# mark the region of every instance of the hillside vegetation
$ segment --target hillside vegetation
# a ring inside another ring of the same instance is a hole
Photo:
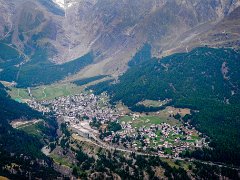
[[[240,134],[239,130],[240,98],[239,94],[240,80],[239,81],[240,74],[239,70],[240,66],[240,54],[234,50],[228,49],[214,49],[205,47],[195,49],[189,53],[175,54],[162,59],[150,58],[145,47],[130,61],[130,69],[119,79],[119,83],[110,85],[106,83],[99,86],[98,85],[91,87],[97,92],[104,90],[108,90],[112,97],[113,102],[121,101],[134,110],[138,110],[137,103],[147,99],[154,100],[163,100],[167,98],[172,100],[171,104],[177,107],[187,107],[193,110],[199,111],[193,111],[192,115],[185,119],[190,121],[201,131],[207,134],[213,140],[211,144],[216,151],[205,150],[201,152],[196,152],[190,155],[196,157],[206,160],[210,160],[221,161],[240,165]]]
[[[11,99],[7,94],[5,89],[1,83],[0,86],[0,146],[0,174],[8,177],[12,179],[16,179],[23,178],[24,176],[28,177],[28,173],[31,173],[31,176],[35,178],[39,177],[44,178],[56,178],[58,174],[51,168],[52,164],[51,160],[41,153],[41,149],[43,146],[43,139],[53,138],[55,135],[55,124],[52,120],[42,117],[41,113],[33,110],[25,104],[19,103]],[[30,120],[33,119],[37,119],[40,118],[44,118],[47,125],[41,127],[43,132],[45,133],[44,137],[38,138],[30,135],[22,131],[12,128],[9,123],[13,120],[20,119]],[[43,167],[42,163],[46,163]],[[34,163],[30,166],[29,165],[30,163]]]
[[[0,73],[0,79],[11,82],[14,81],[18,83],[18,87],[25,87],[41,85],[50,84],[63,79],[68,76],[76,73],[86,66],[93,62],[93,55],[90,53],[73,61],[63,64],[58,65],[53,63],[48,60],[46,50],[39,49],[30,60],[21,66],[15,66],[20,62],[13,63],[16,61],[9,60],[9,57],[15,56],[16,52],[9,49],[9,55],[4,54],[2,58],[4,62],[0,68],[3,67],[3,69]],[[7,62],[12,62],[10,66],[5,66]]]

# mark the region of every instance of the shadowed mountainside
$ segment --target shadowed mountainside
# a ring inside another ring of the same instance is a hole
[[[239,1],[235,0],[209,0],[205,1],[197,0],[186,1],[174,0],[169,1],[163,0],[152,0],[148,1],[142,0],[113,1],[109,0],[87,0],[83,1],[69,0],[59,6],[51,1],[43,0],[35,1],[31,0],[15,1],[17,0],[5,1],[1,0],[0,11],[1,17],[0,36],[4,42],[16,48],[30,59],[37,49],[42,48],[46,49],[49,60],[57,63],[61,63],[75,59],[91,51],[96,54],[95,64],[85,68],[78,76],[91,76],[99,74],[119,74],[126,70],[128,61],[143,44],[147,42],[152,46],[153,56],[159,56],[166,55],[178,52],[187,51],[193,47],[205,45],[218,46],[222,46],[227,45],[234,48],[238,43],[232,40],[237,36],[234,29],[229,28],[229,23],[238,22],[235,15],[224,17],[230,14],[239,5]],[[215,35],[226,31],[228,34]],[[228,37],[232,37],[229,42]]]

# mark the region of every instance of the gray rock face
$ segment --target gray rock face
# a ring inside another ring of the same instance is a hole
[[[175,52],[188,50],[188,46],[190,48],[199,45],[203,45],[199,42],[195,42],[196,37],[212,28],[226,16],[228,15],[240,5],[240,1],[236,0],[131,0],[54,0],[54,2],[46,0],[12,0],[8,1],[0,0],[0,38],[12,34],[11,43],[15,45],[22,51],[33,54],[38,47],[47,47],[49,58],[56,63],[61,63],[72,60],[92,51],[96,54],[96,64],[85,69],[82,73],[88,76],[99,74],[118,74],[126,69],[126,63],[136,51],[140,47],[145,43],[150,43],[153,47],[153,52],[155,56],[161,56]],[[194,41],[194,45],[189,43]]]

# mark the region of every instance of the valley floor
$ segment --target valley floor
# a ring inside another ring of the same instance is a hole
[[[86,148],[84,152],[89,155],[88,148],[91,147],[93,151],[90,156],[95,157],[100,149],[104,150],[104,154],[107,152],[117,152],[125,156],[131,156],[132,154],[145,157],[160,158],[165,161],[173,167],[177,167],[176,162],[180,161],[181,167],[185,167],[185,171],[190,171],[189,168],[196,163],[208,166],[215,166],[221,168],[229,168],[237,171],[240,169],[220,164],[188,158],[183,158],[179,155],[185,151],[192,151],[204,147],[208,147],[206,140],[207,136],[204,136],[188,123],[184,123],[178,116],[182,117],[190,113],[190,109],[177,109],[169,106],[163,110],[153,113],[135,113],[130,111],[127,107],[120,103],[114,106],[109,103],[109,98],[107,94],[95,95],[90,91],[85,91],[80,86],[72,85],[59,85],[54,85],[32,89],[20,89],[14,88],[8,93],[16,100],[27,103],[31,107],[45,114],[51,113],[58,119],[60,128],[62,132],[56,142],[52,142],[48,145],[42,148],[42,152],[53,159],[56,164],[55,168],[66,176],[73,177],[73,170],[77,161],[74,154],[70,149],[77,147]],[[21,121],[13,121],[11,125],[35,136],[41,136],[38,132],[38,126],[43,122],[40,120],[34,120],[25,122]],[[148,100],[142,103],[148,106],[160,106],[165,103]],[[16,92],[23,92],[19,99],[16,98]],[[62,131],[62,124],[66,124],[66,129]],[[65,91],[62,87],[66,87]],[[39,92],[39,96],[35,95]]]

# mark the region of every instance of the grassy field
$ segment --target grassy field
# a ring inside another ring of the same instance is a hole
[[[50,100],[58,97],[72,95],[78,94],[82,92],[87,86],[92,85],[98,83],[98,81],[101,81],[105,79],[106,78],[110,78],[108,77],[103,78],[103,79],[88,83],[88,84],[81,86],[79,86],[73,83],[69,82],[62,82],[49,85],[41,86],[30,88],[31,90],[32,97],[30,97],[29,93],[27,88],[16,88],[11,85],[11,83],[7,82],[2,82],[4,85],[5,86],[9,88],[8,92],[9,94],[12,98],[13,99],[19,102],[24,102],[29,99],[34,98],[37,100]]]
[[[119,121],[120,123],[125,122],[125,123],[130,122],[132,122],[132,117],[130,116],[126,116],[122,117]]]
[[[66,96],[81,93],[81,91],[84,89],[80,87],[73,84],[55,84],[57,85],[43,86],[36,88],[32,89],[32,91],[33,97],[34,97],[39,100],[44,100],[53,99],[57,97],[64,96]]]
[[[145,100],[137,104],[142,105],[143,105],[147,107],[159,107],[167,103],[164,101],[165,102],[161,101],[147,100]]]
[[[53,159],[55,163],[63,165],[68,167],[72,167],[72,165],[69,161],[69,160],[63,157],[53,154],[51,154],[50,157],[53,158]]]
[[[40,125],[41,126],[42,126],[44,122],[42,121],[40,121],[36,123],[29,123],[18,127],[18,129],[19,129],[31,135],[41,138],[43,134],[41,131]]]
[[[181,123],[173,118],[167,118],[163,116],[164,117],[158,116],[150,116],[144,115],[144,116],[137,118],[136,117],[134,121],[131,116],[126,116],[122,117],[119,121],[121,123],[125,122],[125,123],[129,122],[133,125],[131,126],[138,128],[143,126],[148,127],[149,127],[154,124],[156,125],[159,124],[163,123],[167,123],[173,126],[174,125],[180,124]]]
[[[8,92],[9,94],[12,98],[13,99],[19,102],[23,102],[25,98],[26,99],[30,99],[30,97],[27,91],[27,89],[15,88],[10,88],[10,90]]]
[[[49,100],[53,99],[57,97],[64,96],[72,95],[80,93],[83,91],[83,88],[74,84],[69,83],[67,84],[55,84],[47,86],[42,86],[31,88],[32,97],[38,100]],[[27,89],[23,89],[11,87],[9,87],[10,89],[8,92],[12,98],[18,101],[23,101],[27,99],[31,99],[31,98],[28,93],[28,91]]]

